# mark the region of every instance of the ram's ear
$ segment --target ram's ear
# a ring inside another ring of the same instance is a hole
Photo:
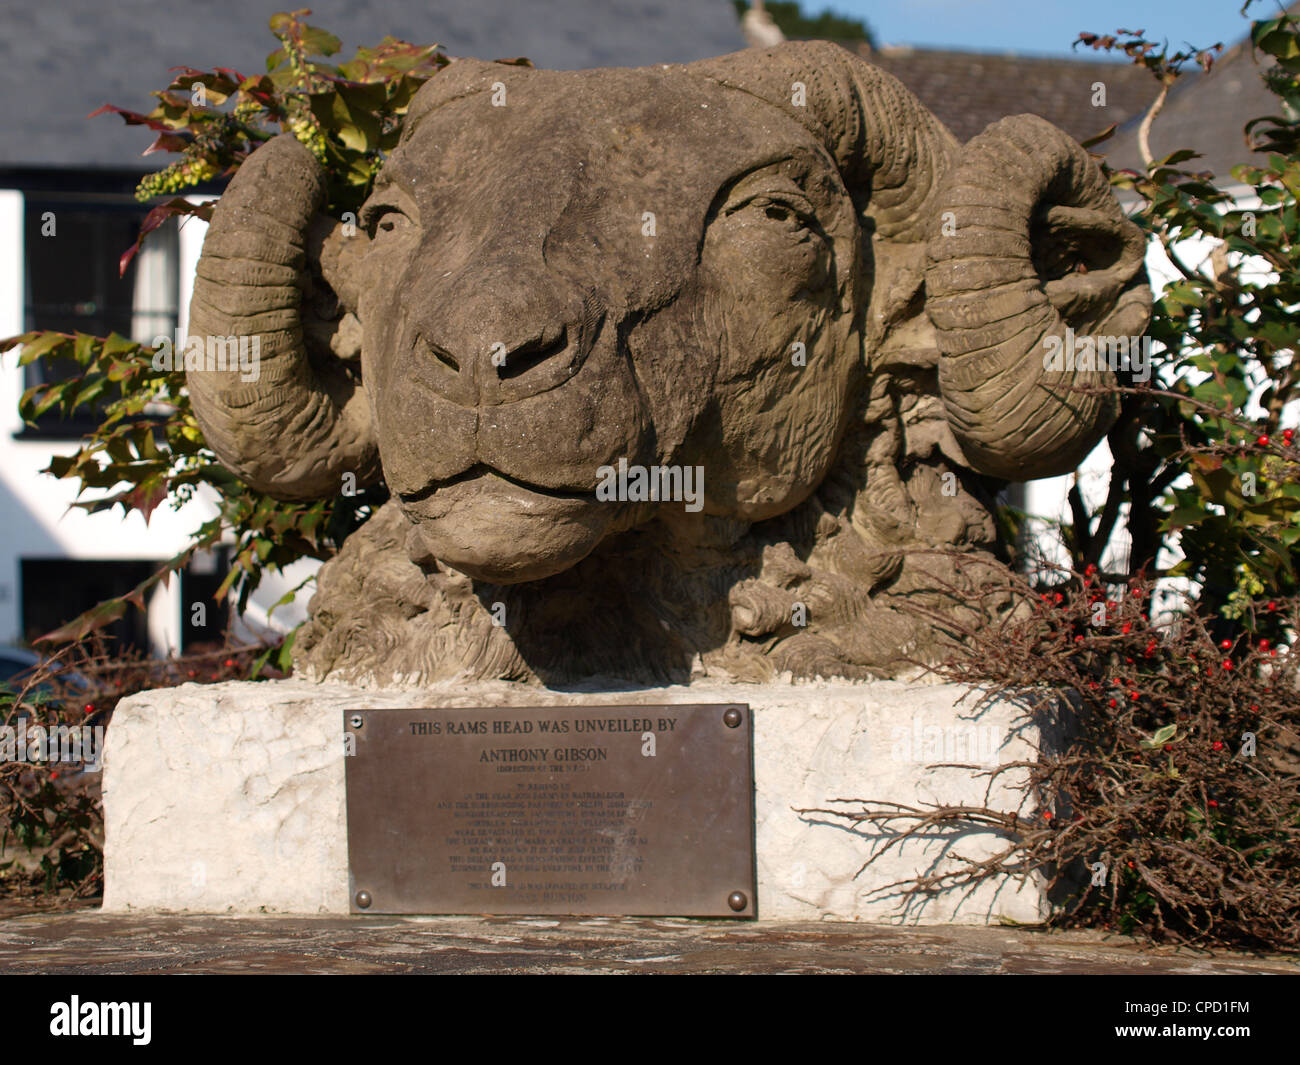
[[[303,303],[303,323],[305,340],[309,348],[323,353],[327,351],[346,361],[356,363],[361,353],[362,330],[358,316],[360,271],[358,265],[369,246],[369,238],[352,216],[340,221],[324,215],[316,215],[306,234],[308,274]]]

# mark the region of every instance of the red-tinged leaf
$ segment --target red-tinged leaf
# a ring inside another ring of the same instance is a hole
[[[102,353],[105,358],[111,358],[126,354],[135,354],[141,350],[141,345],[137,342],[124,337],[114,331],[104,341],[102,345]]]
[[[37,359],[54,351],[62,345],[70,343],[74,338],[69,334],[50,332],[25,334],[22,336],[35,338],[25,342],[19,358],[19,365],[27,365]]]
[[[205,87],[223,95],[229,95],[245,79],[242,75],[230,68],[214,67],[210,72],[187,66],[168,67],[168,73],[177,73],[177,77],[173,79],[173,87],[188,90],[195,82],[202,83]]]
[[[32,331],[25,333],[11,336],[0,340],[0,353],[7,351],[15,347],[26,345],[38,337],[45,335],[40,331]]]
[[[142,513],[146,524],[148,523],[154,510],[167,498],[168,486],[166,478],[151,478],[128,494],[128,499],[131,506]]]
[[[181,197],[176,197],[165,203],[152,208],[144,219],[134,244],[123,253],[119,260],[119,278],[124,275],[131,262],[139,251],[146,236],[158,228],[172,216],[195,214],[209,221],[212,201],[197,205],[193,204]]]
[[[1100,132],[1080,142],[1082,147],[1086,149],[1103,142],[1111,138],[1117,129],[1117,123],[1113,123],[1108,127]]]
[[[157,138],[142,152],[143,157],[159,151],[164,151],[176,153],[181,152],[192,143],[192,138],[181,133],[169,132],[159,133]]]
[[[268,99],[274,92],[274,84],[268,76],[264,74],[253,77],[249,77],[239,86],[239,90],[260,100]]]
[[[141,368],[137,365],[126,361],[114,360],[107,371],[107,379],[112,382],[120,382],[136,375]]]
[[[102,602],[66,624],[33,640],[33,644],[74,642],[81,639],[90,633],[122,617],[126,612],[128,604],[121,598]]]
[[[37,404],[32,414],[33,419],[39,418],[59,402],[65,393],[65,388],[61,385],[45,386],[46,390]]]
[[[110,104],[105,104],[85,117],[92,118],[102,114],[111,113],[120,115],[128,125],[144,125],[151,129],[159,131],[167,131],[172,128],[163,122],[141,113],[117,107]]]

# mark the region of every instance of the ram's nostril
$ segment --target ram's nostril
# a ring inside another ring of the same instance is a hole
[[[446,365],[454,371],[459,372],[460,366],[458,362],[450,353],[435,345],[430,345],[431,352],[438,360]]]
[[[565,352],[569,346],[567,328],[561,328],[557,337],[548,343],[544,337],[526,344],[508,353],[496,367],[499,378],[506,380],[518,377],[551,359]]]
[[[454,372],[459,373],[461,368],[457,359],[446,349],[422,336],[416,338],[414,353],[419,361],[426,362],[436,361],[445,365]]]

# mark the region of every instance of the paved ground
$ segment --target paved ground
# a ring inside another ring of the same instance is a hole
[[[1145,948],[1121,937],[1089,932],[1046,933],[1020,928],[901,927],[837,923],[754,923],[659,919],[612,919],[323,917],[319,918],[184,916],[163,917],[105,916],[93,911],[23,914],[13,903],[0,912],[0,972],[9,973],[460,973],[1000,973],[1009,974],[1102,973],[1300,973],[1298,960]]]

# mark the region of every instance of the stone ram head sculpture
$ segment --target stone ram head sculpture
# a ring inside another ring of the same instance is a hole
[[[989,509],[998,484],[1071,471],[1114,421],[1114,400],[1081,388],[1114,380],[1109,369],[1045,370],[1044,340],[1065,334],[1140,335],[1150,313],[1141,239],[1082,147],[1047,122],[1028,114],[998,121],[964,147],[893,77],[828,43],[793,43],[681,66],[557,73],[460,59],[414,97],[400,145],[386,161],[354,234],[322,213],[324,178],[310,154],[288,135],[274,139],[246,161],[215,210],[193,293],[190,334],[261,336],[260,377],[209,369],[188,374],[193,405],[211,448],[250,485],[290,500],[336,495],[344,482],[385,483],[392,497],[323,569],[296,655],[308,674],[359,679],[493,677],[561,682],[599,674],[661,682],[707,671],[736,677],[892,674],[942,643],[945,617],[979,618],[974,575],[1000,553]]]

